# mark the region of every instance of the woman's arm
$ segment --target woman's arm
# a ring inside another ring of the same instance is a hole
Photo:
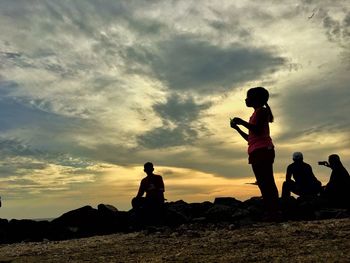
[[[248,140],[248,134],[242,131],[237,125],[237,124],[234,123],[234,119],[232,119],[230,123],[231,128],[235,129],[247,142]]]
[[[233,122],[237,125],[241,125],[248,129],[249,130],[253,131],[254,133],[256,129],[256,125],[254,124],[249,123],[240,118],[236,117],[234,119],[233,117]]]
[[[249,123],[237,117],[233,118],[232,122],[237,125],[241,125],[248,129],[256,134],[258,134],[262,132],[263,131],[264,123],[268,122],[268,115],[265,108],[261,108],[256,110],[256,124]]]

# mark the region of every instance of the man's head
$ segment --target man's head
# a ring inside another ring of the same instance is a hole
[[[149,162],[146,162],[144,165],[144,171],[147,175],[152,174],[154,170],[153,163]]]
[[[303,154],[300,152],[295,152],[293,153],[293,157],[292,157],[294,162],[302,162],[303,160]]]

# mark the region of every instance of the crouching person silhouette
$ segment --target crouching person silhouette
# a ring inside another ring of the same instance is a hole
[[[342,163],[339,156],[335,154],[331,154],[328,159],[328,162],[319,162],[319,164],[328,167],[332,170],[329,182],[327,184],[324,188],[322,195],[324,198],[328,199],[333,206],[340,207],[345,207],[350,208],[350,176],[348,172]]]
[[[320,193],[322,185],[317,179],[313,173],[311,166],[303,161],[303,154],[300,152],[294,152],[293,155],[293,160],[294,162],[287,167],[286,180],[283,184],[282,189],[282,198],[287,199],[291,196],[291,192],[301,197],[315,197]]]
[[[154,169],[153,165],[150,161],[144,164],[144,172],[148,175],[142,179],[137,195],[132,201],[132,207],[137,210],[141,209],[144,210],[150,210],[156,212],[162,209],[165,200],[164,197],[164,183],[162,177],[153,173]],[[143,196],[146,192],[146,196],[144,198]]]

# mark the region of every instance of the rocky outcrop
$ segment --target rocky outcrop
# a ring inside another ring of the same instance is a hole
[[[108,234],[120,232],[130,232],[145,229],[150,229],[150,227],[166,227],[171,228],[183,225],[192,224],[205,226],[207,224],[218,224],[227,223],[236,227],[247,225],[264,220],[264,207],[263,200],[259,197],[254,197],[243,202],[231,197],[221,197],[215,199],[213,203],[208,201],[200,203],[187,203],[182,200],[166,203],[162,209],[155,211],[136,210],[124,211],[119,211],[116,207],[106,204],[100,204],[96,209],[90,206],[86,206],[70,211],[51,221],[18,220],[14,219],[9,221],[5,219],[0,219],[0,243],[10,243],[26,241],[60,240]],[[302,198],[296,199],[292,197],[285,200],[280,200],[281,214],[280,221],[299,220],[308,220],[338,218],[350,217],[350,212],[348,208],[342,208],[331,206],[323,200]]]

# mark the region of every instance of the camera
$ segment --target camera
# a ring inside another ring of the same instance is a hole
[[[328,166],[328,162],[326,161],[320,161],[319,160],[318,165],[321,165]]]

